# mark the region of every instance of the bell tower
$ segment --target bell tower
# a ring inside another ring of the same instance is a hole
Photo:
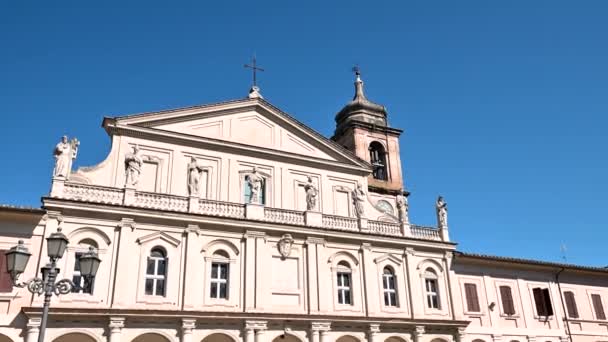
[[[358,157],[370,163],[373,171],[368,180],[369,190],[375,192],[397,195],[403,193],[404,187],[399,149],[399,138],[403,130],[389,127],[387,123],[387,113],[386,108],[367,99],[364,93],[364,86],[359,68],[355,66],[354,70],[356,78],[355,83],[355,95],[352,101],[346,104],[337,114],[335,118],[336,124],[336,129],[332,139],[354,153]]]

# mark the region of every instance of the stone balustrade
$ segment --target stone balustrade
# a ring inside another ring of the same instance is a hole
[[[379,235],[400,237],[407,236],[420,239],[442,241],[442,231],[436,228],[405,224],[362,219],[311,212],[298,211],[254,205],[219,201],[189,197],[139,191],[127,188],[121,189],[68,182],[66,182],[51,192],[51,197],[77,201],[130,206],[149,209],[171,211],[241,219],[253,219],[268,222],[299,226],[308,226],[322,228],[320,229],[360,232]],[[317,216],[319,220],[310,220]]]

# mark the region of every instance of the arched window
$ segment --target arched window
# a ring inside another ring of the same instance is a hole
[[[344,261],[340,261],[337,266],[337,288],[338,302],[339,304],[352,305],[352,277],[351,279],[352,272],[349,264]]]
[[[387,168],[386,157],[386,153],[384,148],[382,144],[376,141],[375,141],[370,144],[369,148],[370,154],[370,162],[373,168],[373,178],[380,180],[388,180]]]
[[[168,259],[165,250],[160,247],[154,247],[151,251],[149,256],[147,259],[147,263],[145,281],[145,295],[161,296],[165,296],[166,292],[166,285],[167,263]]]
[[[383,269],[382,281],[383,279],[383,288],[384,302],[385,306],[392,307],[397,307],[396,277],[392,269],[388,266]]]
[[[438,284],[438,277],[436,272],[433,269],[429,268],[425,272],[425,277],[424,275],[425,283],[425,287],[427,307],[433,309],[440,309],[439,291]]]
[[[73,283],[78,286],[71,289],[73,293],[81,293],[92,294],[95,280],[95,278],[91,276],[90,282],[86,283],[80,272],[80,259],[89,249],[90,246],[97,250],[98,249],[98,245],[94,240],[90,239],[84,239],[79,242],[77,249],[75,253],[75,259],[72,279]]]
[[[210,289],[210,297],[214,299],[228,299],[229,273],[229,256],[226,252],[222,250],[218,250],[213,254],[214,260],[211,264]]]

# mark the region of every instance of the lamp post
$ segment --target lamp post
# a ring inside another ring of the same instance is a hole
[[[28,281],[19,284],[18,280],[19,276],[24,272],[31,255],[21,240],[6,253],[7,270],[11,277],[13,285],[20,288],[27,287],[29,292],[40,295],[44,294],[43,312],[42,316],[38,342],[44,342],[45,331],[47,323],[50,302],[53,294],[58,295],[70,293],[74,289],[80,289],[87,288],[95,276],[101,261],[93,247],[89,247],[89,251],[79,258],[80,273],[84,280],[84,286],[75,283],[68,279],[62,279],[56,282],[56,278],[60,270],[57,266],[57,260],[61,259],[69,242],[67,238],[61,231],[61,227],[58,227],[57,232],[51,234],[47,239],[47,250],[50,262],[41,268],[42,278],[37,277]]]

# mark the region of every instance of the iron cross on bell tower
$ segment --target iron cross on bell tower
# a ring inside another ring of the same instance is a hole
[[[258,66],[257,63],[255,55],[252,57],[252,61],[251,64],[245,64],[243,67],[252,69],[253,84],[249,92],[249,98],[262,98],[259,87],[257,85],[257,71],[264,71],[264,69]]]

